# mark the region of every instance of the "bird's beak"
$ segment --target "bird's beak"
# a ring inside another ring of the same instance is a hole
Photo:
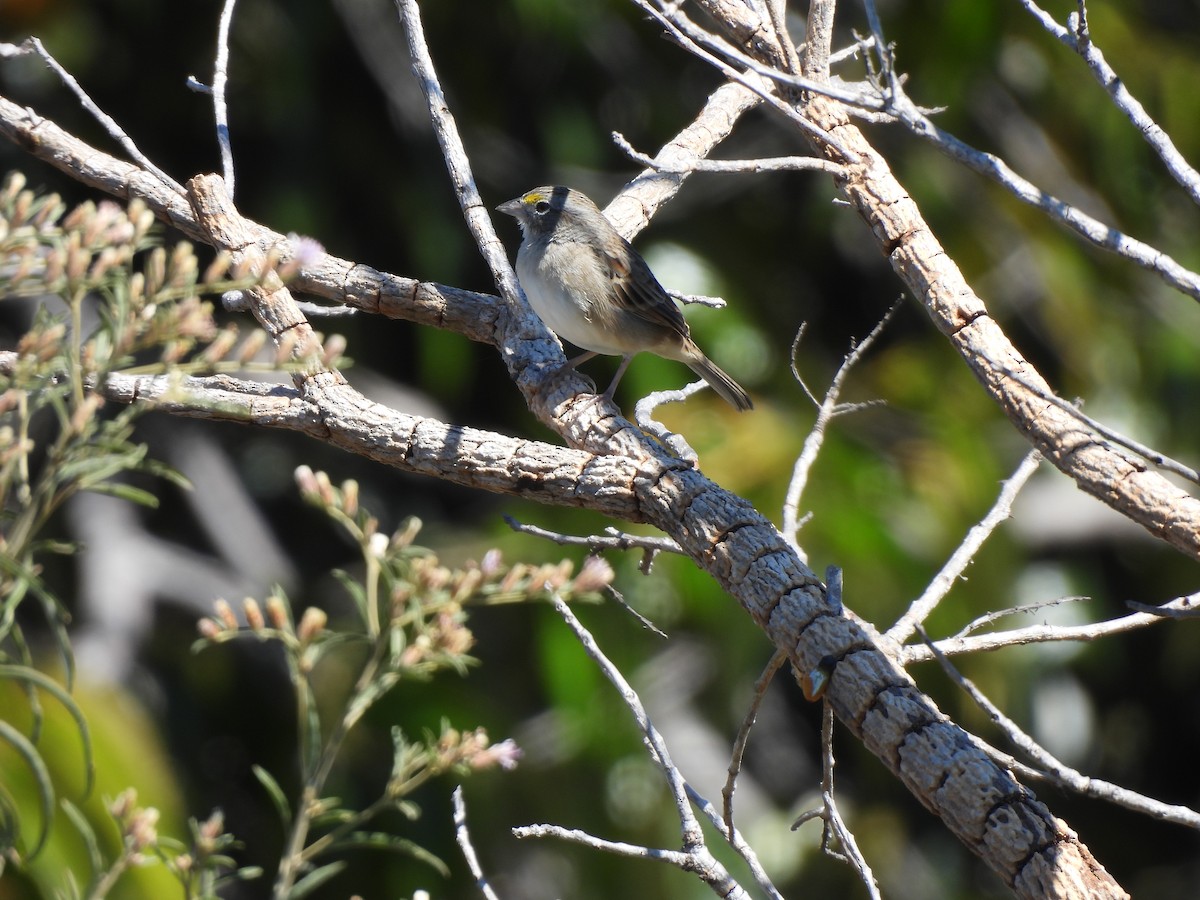
[[[516,198],[501,204],[495,210],[511,216],[515,218],[522,219],[523,205],[520,198]]]

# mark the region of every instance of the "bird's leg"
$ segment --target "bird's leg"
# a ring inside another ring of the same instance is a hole
[[[612,402],[615,390],[621,378],[630,364],[633,354],[624,355],[611,383],[603,395],[605,399]]]
[[[596,351],[587,351],[566,361],[566,366],[573,368],[577,368],[581,364],[599,355]]]

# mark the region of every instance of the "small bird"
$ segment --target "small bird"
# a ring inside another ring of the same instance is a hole
[[[559,337],[588,351],[568,362],[573,367],[600,354],[624,357],[604,397],[610,400],[633,355],[643,350],[686,364],[737,410],[749,410],[753,404],[745,391],[703,353],[690,336],[690,330],[678,307],[655,277],[644,259],[618,232],[585,194],[564,186],[542,186],[498,206],[496,210],[516,218],[524,235],[516,260],[516,272],[528,300],[543,322]]]

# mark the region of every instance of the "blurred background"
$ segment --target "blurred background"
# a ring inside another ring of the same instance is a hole
[[[569,533],[598,533],[609,523],[593,515],[477,493],[398,473],[294,435],[148,415],[138,437],[199,487],[191,493],[148,481],[163,502],[153,513],[108,498],[84,497],[64,511],[55,532],[86,547],[45,574],[73,611],[80,699],[95,734],[100,795],[136,785],[141,802],[162,809],[164,834],[219,806],[245,846],[239,860],[273,870],[282,844],[277,818],[249,767],[262,764],[295,796],[294,709],[281,657],[249,640],[191,654],[197,620],[217,597],[263,596],[278,582],[295,602],[347,617],[349,602],[328,570],[353,565],[357,552],[297,496],[291,473],[301,463],[361,482],[364,502],[391,528],[411,514],[426,522],[421,541],[455,564],[500,546],[509,560],[550,561],[583,555],[509,532],[502,515]],[[242,0],[233,19],[228,96],[240,211],[277,231],[312,235],[332,253],[394,273],[485,292],[494,288],[465,228],[415,84],[394,7],[383,0]],[[528,754],[514,773],[480,773],[465,784],[473,834],[482,863],[502,897],[703,897],[708,890],[677,870],[546,841],[515,841],[512,826],[548,821],[626,842],[679,846],[671,802],[622,706],[550,608],[532,605],[478,611],[471,620],[479,663],[468,675],[398,688],[356,731],[330,789],[349,804],[370,802],[388,776],[392,724],[415,736],[443,719],[518,740]],[[667,286],[726,298],[727,310],[688,309],[697,342],[755,396],[756,410],[740,416],[707,391],[661,414],[694,445],[707,474],[778,521],[793,461],[816,413],[787,367],[794,333],[807,321],[796,364],[819,396],[845,354],[901,296],[901,287],[858,218],[841,206],[827,177],[790,174],[695,176],[636,242]],[[1195,466],[1200,438],[1200,309],[1135,267],[1098,252],[896,127],[867,128],[991,312],[1064,398],[1085,397],[1088,414]],[[614,130],[651,155],[686,124],[720,81],[623,0],[440,2],[422,4],[430,48],[489,206],[541,183],[570,183],[603,204],[638,170],[610,140]],[[899,616],[987,508],[1028,449],[910,297],[849,382],[844,399],[887,403],[837,420],[804,497],[801,542],[814,569],[842,566],[847,604],[882,628]],[[1002,156],[1036,184],[1195,268],[1200,265],[1200,215],[1075,57],[1044,34],[1017,5],[892,0],[878,4],[911,95],[955,135]],[[956,661],[1002,708],[1073,767],[1172,803],[1200,805],[1200,624],[1184,621],[1090,644],[1018,648]],[[209,98],[185,87],[188,75],[210,82],[220,5],[216,0],[0,0],[0,41],[36,35],[155,163],[179,180],[220,169]],[[640,554],[609,554],[625,598],[671,636],[664,642],[613,605],[583,608],[585,622],[637,686],[685,772],[703,794],[718,798],[733,736],[772,648],[735,603],[685,560],[661,558],[649,579],[637,571]],[[1096,621],[1196,590],[1200,567],[1126,522],[1045,465],[927,628],[946,636],[986,611],[1070,595],[1090,598],[1011,623]],[[374,400],[444,420],[547,441],[492,349],[409,323],[355,317],[316,325],[347,336],[350,380]],[[819,792],[819,710],[781,675],[761,711],[738,795],[740,825],[788,896],[863,896],[851,870],[820,855],[818,825],[787,829]],[[838,734],[840,802],[886,896],[925,899],[1006,896],[1003,886],[844,731]],[[1092,32],[1112,64],[1189,160],[1200,160],[1200,4],[1092,4]],[[1197,834],[1035,783],[1034,788],[1134,896],[1192,897],[1200,876]],[[450,881],[413,859],[362,851],[319,897],[474,896],[454,843],[447,778],[421,790],[421,819],[383,822],[451,863]],[[120,152],[38,60],[0,61],[0,93],[112,153]],[[85,871],[83,849],[62,835],[29,874],[0,876],[2,900],[54,897],[68,868]],[[794,131],[761,110],[747,115],[718,155],[729,158],[805,153]],[[641,355],[622,382],[619,403],[692,380],[683,366]],[[912,673],[956,721],[998,742],[986,718],[930,664]],[[0,163],[74,203],[97,196],[3,142]],[[175,897],[160,869],[129,874],[111,897]],[[63,793],[79,785],[77,739],[45,746]],[[0,307],[0,344],[9,349],[29,322],[28,306]],[[867,28],[856,5],[843,4],[838,47]],[[6,755],[0,775],[16,791],[23,770]],[[596,359],[585,368],[602,386],[616,362]],[[505,218],[496,228],[515,253],[518,229]],[[266,897],[268,877],[229,896]]]

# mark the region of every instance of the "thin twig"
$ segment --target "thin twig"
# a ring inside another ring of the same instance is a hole
[[[617,691],[626,707],[630,710],[656,764],[662,771],[671,790],[680,819],[684,848],[703,843],[702,831],[690,808],[681,772],[673,765],[666,743],[651,721],[638,695],[614,663],[604,654],[594,637],[560,596],[554,594],[552,598],[554,609],[574,633],[585,651]]]
[[[794,43],[791,38],[787,27],[786,16],[786,6],[787,0],[766,0],[766,5],[776,40],[783,49],[788,71],[792,74],[798,75],[802,74],[801,63]]]
[[[1060,24],[1032,0],[1018,0],[1046,31],[1080,56],[1097,81],[1109,95],[1116,107],[1124,114],[1161,159],[1167,171],[1190,195],[1194,203],[1200,204],[1200,172],[1190,165],[1176,147],[1169,136],[1151,117],[1108,63],[1101,51],[1092,40],[1086,17],[1086,5],[1080,0],[1078,12],[1069,15],[1067,28]]]
[[[946,563],[922,593],[888,631],[885,636],[899,643],[906,641],[934,610],[972,562],[982,545],[1001,523],[1010,517],[1013,501],[1040,464],[1042,457],[1038,451],[1032,450],[1026,456],[1011,477],[1003,483],[1003,487],[986,516],[972,527]]]
[[[181,195],[185,194],[184,187],[168,175],[145,156],[118,123],[98,106],[83,89],[75,78],[61,66],[36,37],[29,37],[21,47],[30,47],[55,72],[66,87],[73,92],[84,107],[103,127],[107,133],[123,147],[128,155],[144,170],[154,175],[166,186]]]
[[[211,92],[213,101],[215,123],[222,164],[222,170],[228,193],[231,199],[235,196],[234,169],[226,99],[226,86],[228,78],[229,46],[229,37],[236,0],[225,0],[219,23],[217,51]]]
[[[333,306],[310,301],[296,300],[296,305],[307,318],[318,317],[331,318],[353,316],[358,314],[362,310],[342,304]],[[240,290],[225,291],[221,296],[222,307],[227,311],[234,312],[250,312],[253,308],[251,299],[246,291]]]
[[[613,132],[612,137],[617,146],[633,161],[656,171],[674,174],[688,174],[696,172],[715,173],[755,173],[781,171],[820,171],[836,177],[845,175],[845,167],[831,161],[809,156],[796,156],[738,160],[693,159],[685,163],[673,163],[659,162],[647,154],[636,150],[620,132]]]
[[[461,784],[454,789],[452,796],[453,819],[455,827],[456,840],[459,845],[469,869],[476,880],[476,886],[482,895],[489,900],[499,900],[498,896],[491,887],[483,871],[471,841],[467,823],[466,808]]]
[[[743,52],[722,38],[704,29],[682,12],[678,4],[665,0],[654,0],[661,10],[649,5],[648,0],[634,0],[669,30],[685,48],[723,69],[731,78],[742,71],[725,61],[731,60],[749,72],[787,88],[827,96],[850,107],[886,113],[886,103],[877,93],[851,90],[845,86],[815,80],[767,65]],[[805,130],[815,134],[828,143],[828,135],[823,135],[810,123]],[[829,144],[839,150],[847,161],[855,161],[837,142]],[[773,105],[782,104],[784,112],[791,107],[777,98]],[[775,94],[763,98],[771,102]]]
[[[1086,796],[1102,799],[1156,818],[1200,830],[1200,813],[1187,807],[1167,804],[1119,786],[1086,776],[1061,762],[999,710],[971,681],[961,674],[953,664],[918,625],[918,631],[926,646],[949,677],[963,689],[1003,732],[1014,745],[1043,769],[1042,777]]]
[[[905,94],[901,82],[892,69],[892,59],[884,44],[873,0],[863,0],[875,34],[876,52],[884,66],[887,79],[887,112],[912,132],[929,141],[948,156],[998,183],[1020,200],[1035,207],[1100,248],[1113,252],[1158,275],[1163,281],[1195,299],[1200,299],[1200,275],[1184,267],[1168,255],[1101,222],[1061,199],[1042,190],[1016,173],[1000,158],[975,148],[939,128]],[[1193,171],[1170,161],[1165,144],[1160,151],[1173,175],[1183,178],[1189,190],[1200,190],[1200,181]],[[1055,28],[1061,28],[1043,13],[1039,20],[1061,39]],[[1019,0],[1037,17],[1038,8],[1027,0]],[[1080,39],[1068,33],[1068,45],[1075,49]],[[1135,121],[1152,127],[1162,131],[1147,117]],[[1101,80],[1112,93],[1112,82]],[[1105,77],[1116,75],[1106,69]]]
[[[623,609],[640,623],[642,627],[663,639],[668,639],[669,635],[631,605],[625,598],[623,594],[609,583],[604,589],[606,594]]]
[[[874,51],[880,63],[880,73],[887,88],[883,88],[885,98],[889,104],[895,105],[895,98],[901,96],[901,82],[895,70],[893,46],[885,40],[874,0],[863,0],[864,8],[874,43]]]
[[[703,295],[683,293],[670,288],[666,288],[666,292],[675,300],[684,304],[694,304],[716,309],[722,309],[726,308],[728,304],[723,298]],[[613,132],[614,138],[618,136],[618,132]]]
[[[686,870],[689,864],[689,854],[683,851],[653,848],[600,838],[583,831],[550,824],[536,824],[512,828],[512,834],[519,839],[549,837],[582,845],[603,852],[631,858],[646,859],[664,861],[677,867]]]
[[[1192,597],[1183,598],[1161,606],[1156,606],[1133,601],[1127,601],[1126,605],[1132,609],[1152,616],[1177,619],[1195,618],[1200,615],[1200,594]]]
[[[728,81],[716,89],[693,119],[663,144],[655,157],[656,161],[669,165],[706,157],[729,136],[746,112],[760,105],[761,98],[743,85]],[[676,195],[690,176],[685,172],[677,175],[646,167],[633,178],[604,208],[605,214],[626,239],[633,240],[649,223],[658,210]]]
[[[668,552],[681,554],[682,550],[674,540],[660,536],[636,535],[618,531],[611,527],[607,529],[608,534],[604,536],[596,535],[578,536],[552,531],[520,522],[506,513],[502,518],[510,528],[515,531],[550,540],[562,546],[582,546],[592,551],[640,549],[655,552]]]
[[[641,536],[621,532],[610,526],[606,528],[606,536],[572,536],[521,523],[506,514],[503,520],[515,531],[547,539],[564,546],[584,546],[595,552],[605,549],[625,550],[630,549],[639,549],[643,551],[643,557],[638,569],[645,575],[650,575],[656,555],[660,552],[668,552],[683,555],[683,550],[673,539],[659,536]]]
[[[1176,598],[1161,606],[1156,613],[1136,613],[1103,622],[1074,626],[1042,625],[968,637],[939,639],[935,642],[937,651],[948,656],[968,653],[989,652],[1009,647],[1041,642],[1064,641],[1090,642],[1103,637],[1169,621],[1173,613],[1196,609],[1200,602],[1200,593]],[[934,658],[934,652],[922,644],[904,647],[901,661],[905,665]]]
[[[1163,282],[1196,299],[1200,299],[1200,275],[1186,268],[1167,254],[1100,221],[1062,199],[1043,190],[1018,174],[1001,158],[973,147],[937,126],[909,100],[897,114],[899,121],[914,134],[928,141],[949,157],[999,184],[1016,198],[1040,210],[1053,220],[1069,228],[1097,247],[1112,252],[1157,275]]]
[[[1086,596],[1069,596],[1042,600],[989,612],[974,619],[951,637],[957,638],[966,637],[983,627],[1006,617],[1018,615],[1031,615],[1043,610],[1071,603],[1085,602],[1093,599]]]
[[[839,64],[847,60],[858,58],[871,51],[876,45],[873,36],[857,37],[854,43],[832,54],[829,59],[830,65]],[[826,5],[831,7],[835,5],[831,0]],[[810,8],[819,6],[815,1]]]
[[[783,896],[774,885],[758,858],[755,851],[736,828],[731,829],[724,820],[721,813],[712,802],[697,793],[689,784],[687,788],[692,803],[722,835],[733,849],[743,858],[759,886],[771,900],[783,900]]]
[[[802,814],[793,822],[792,830],[817,817],[823,821],[821,847],[823,853],[854,868],[873,900],[880,900],[879,888],[872,871],[860,850],[852,833],[841,814],[834,792],[835,759],[833,749],[834,726],[835,721],[831,704],[823,700],[821,741],[822,755],[822,805]],[[841,850],[833,846],[833,837],[837,840]]]
[[[797,553],[801,552],[797,535],[803,521],[799,514],[799,505],[811,470],[823,446],[827,427],[833,418],[877,405],[878,401],[843,405],[838,402],[844,383],[850,372],[877,339],[898,309],[903,300],[898,300],[887,311],[865,339],[854,344],[835,374],[822,401],[818,401],[801,376],[796,362],[800,341],[806,328],[806,323],[802,323],[793,342],[791,365],[793,375],[806,394],[818,408],[818,415],[804,442],[802,449],[794,465],[782,513],[782,534]]]
[[[472,166],[440,82],[425,37],[417,0],[394,0],[406,30],[413,71],[425,96],[431,120],[448,173],[468,229],[488,267],[506,305],[509,316],[508,327],[500,342],[510,342],[517,338],[544,344],[540,353],[528,345],[524,353],[506,352],[504,358],[510,367],[510,373],[534,412],[550,427],[562,433],[568,424],[540,402],[536,390],[542,383],[543,361],[552,362],[554,372],[566,374],[574,382],[566,385],[573,397],[585,393],[584,378],[563,365],[562,347],[528,305],[504,246],[498,238],[473,176]],[[613,404],[602,404],[611,410]]]
[[[656,410],[659,406],[669,403],[678,403],[709,387],[705,381],[700,380],[688,384],[679,389],[655,391],[638,401],[634,411],[634,420],[644,433],[655,438],[675,456],[693,465],[698,462],[698,455],[681,434],[673,432],[653,417]]]
[[[564,600],[555,593],[552,597],[553,607],[575,634],[586,652],[618,692],[626,706],[632,713],[653,761],[661,770],[669,786],[680,822],[682,851],[667,851],[603,842],[605,849],[615,852],[666,859],[697,876],[721,898],[748,898],[747,894],[707,848],[702,827],[693,813],[687,787],[682,775],[672,761],[665,741],[651,722],[639,697],[620,671],[602,651],[592,635],[582,624]],[[582,833],[548,826],[538,826],[559,837],[590,842],[599,840]],[[518,837],[527,835],[514,830]]]
[[[522,295],[516,277],[503,246],[495,232],[474,178],[469,159],[437,74],[425,37],[419,7],[416,0],[395,0],[396,7],[404,23],[415,75],[425,96],[431,119],[451,181],[468,227],[491,271],[494,280],[509,303]]]
[[[723,806],[723,822],[731,833],[734,829],[734,813],[733,802],[737,780],[741,770],[745,750],[748,744],[750,733],[756,720],[757,713],[765,697],[769,685],[779,670],[787,661],[787,654],[777,649],[755,683],[752,700],[741,725],[738,730],[731,752],[726,781],[722,790]]]
[[[821,93],[830,94],[834,92],[829,86],[791,76],[787,76],[746,57],[724,42],[696,26],[673,5],[664,3],[668,10],[662,12],[647,0],[633,0],[637,4],[663,25],[667,30],[685,49],[714,66],[727,77],[752,91],[794,123],[804,132],[812,136],[824,145],[835,149],[846,163],[857,162],[857,156],[830,134],[823,131],[780,98],[763,79],[777,73],[779,81],[805,82],[794,86]],[[684,29],[703,36],[726,49],[751,71],[739,70],[689,36]],[[866,97],[857,99],[849,92],[837,91],[844,103],[856,105],[870,105]]]
[[[822,745],[824,749],[823,769],[826,774],[823,778],[823,799],[827,812],[827,824],[837,838],[843,852],[837,856],[854,868],[872,900],[881,900],[879,888],[872,871],[842,815],[834,793],[834,782],[835,758],[833,752],[833,740],[835,720],[831,703],[826,699],[823,703],[822,728]]]

